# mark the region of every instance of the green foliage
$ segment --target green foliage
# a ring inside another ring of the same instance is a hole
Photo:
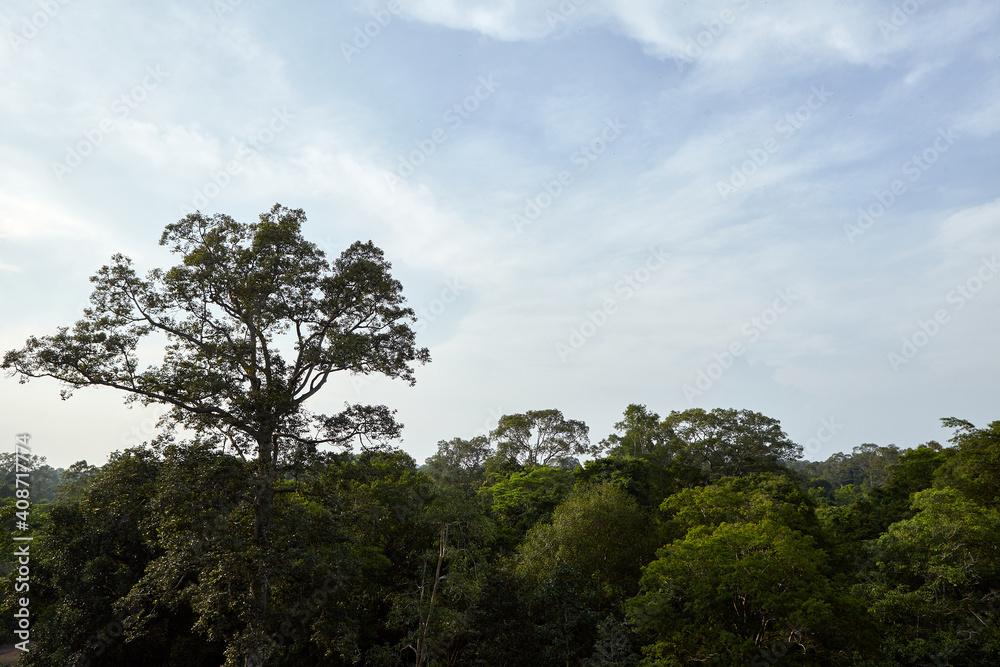
[[[669,436],[669,431],[661,424],[659,415],[649,411],[644,405],[630,404],[626,409],[622,420],[614,424],[614,428],[620,433],[609,435],[601,444],[608,449],[608,455],[639,457],[652,452],[658,448],[662,447]]]
[[[838,649],[828,636],[830,628],[836,626],[836,611],[844,606],[829,578],[828,558],[822,546],[822,535],[809,497],[788,479],[772,475],[759,475],[724,479],[711,486],[684,490],[664,500],[661,508],[666,517],[665,532],[671,540],[659,553],[659,558],[643,570],[641,593],[628,602],[629,617],[646,640],[643,665],[674,665],[692,661],[707,664],[747,664],[778,641],[789,647],[785,660],[790,664],[813,664],[819,655]]]
[[[563,563],[556,563],[555,568],[548,576],[537,582],[531,580],[528,597],[528,611],[532,620],[535,640],[538,646],[536,664],[571,664],[591,654],[593,649],[596,625],[600,618],[596,592],[579,575],[572,567]]]
[[[563,565],[578,576],[583,583],[605,598],[616,603],[635,593],[641,567],[650,561],[656,550],[655,534],[648,532],[649,516],[634,499],[615,485],[607,482],[575,491],[554,510],[551,523],[540,524],[531,529],[518,549],[518,574],[532,582],[543,582],[558,566]]]
[[[162,464],[150,450],[133,449],[114,455],[95,477],[81,498],[58,503],[48,512],[47,523],[33,543],[31,594],[33,611],[38,614],[32,633],[32,650],[21,659],[25,665],[73,664],[90,659],[95,664],[138,664],[170,652],[164,643],[165,635],[154,630],[135,633],[127,643],[121,635],[133,632],[128,620],[129,612],[115,606],[142,577],[146,567],[158,556],[158,550],[147,542],[144,526],[153,514],[153,498]],[[12,575],[4,582],[5,606],[13,604]],[[211,646],[202,642],[202,655],[211,652]]]
[[[470,639],[461,660],[453,663],[473,667],[531,667],[549,664],[541,660],[542,647],[536,632],[535,620],[531,614],[531,594],[516,575],[510,563],[502,558],[491,562],[484,568],[480,593],[469,614]]]
[[[696,527],[713,527],[725,523],[758,522],[772,520],[799,532],[816,538],[821,534],[811,499],[795,484],[786,478],[771,474],[760,474],[742,478],[725,478],[712,485],[683,490],[665,500],[660,507],[665,519],[665,532],[669,539],[680,537]]]
[[[957,428],[957,433],[951,440],[956,446],[953,453],[938,471],[938,484],[955,488],[971,499],[984,504],[995,503],[1000,496],[1000,421],[993,422],[986,428],[978,429],[967,422],[950,418],[942,420],[947,427]]]
[[[781,462],[798,458],[803,449],[788,439],[778,421],[750,410],[714,409],[709,412],[696,408],[680,412],[674,411],[663,420],[663,428],[673,434],[677,455],[685,465],[700,469],[709,480],[755,473],[781,471]]]
[[[877,538],[892,524],[913,515],[910,506],[912,495],[933,485],[935,471],[946,461],[946,452],[936,443],[932,442],[913,449],[900,452],[897,463],[889,467],[889,478],[887,483],[877,488],[866,488],[855,496],[853,502],[841,505],[820,507],[817,513],[823,524],[832,554],[838,560],[840,569],[853,568],[867,558],[862,547],[865,541]],[[851,492],[858,488],[850,485],[843,488]]]
[[[664,489],[662,470],[658,470],[649,459],[615,455],[589,461],[575,471],[575,488],[580,489],[605,483],[610,483],[622,489],[643,507],[656,507],[668,494]]]
[[[789,664],[812,664],[806,657],[821,649],[820,635],[834,621],[831,585],[823,573],[825,557],[814,539],[767,517],[759,521],[694,527],[684,538],[673,541],[645,571],[642,578],[642,593],[630,602],[630,616],[642,634],[651,639],[644,649],[644,665],[673,665],[691,661],[716,665],[747,664],[765,647],[777,641],[794,641],[797,650],[789,658]]]
[[[207,431],[186,442],[167,432],[148,446],[116,454],[100,469],[81,461],[61,473],[60,485],[45,492],[55,500],[33,507],[31,601],[36,617],[25,665],[76,664],[169,666],[237,664],[248,656],[279,667],[346,666],[625,667],[696,664],[909,666],[997,664],[1000,659],[1000,514],[996,499],[1000,421],[983,430],[954,419],[954,448],[931,443],[908,450],[862,445],[836,465],[790,464],[813,478],[782,467],[776,455],[784,446],[777,422],[744,411],[676,412],[664,420],[640,406],[630,406],[611,445],[614,454],[574,468],[563,444],[549,451],[533,433],[535,452],[562,451],[545,465],[523,465],[516,456],[494,452],[485,438],[444,440],[422,468],[404,452],[382,449],[334,454],[294,447],[269,478],[225,436]],[[8,560],[3,586],[5,613],[15,604],[16,573]],[[0,514],[10,522],[16,508],[8,497]],[[9,532],[1,541],[13,553]]]
[[[870,583],[859,584],[856,589],[867,599],[876,618],[887,627],[895,628],[888,643],[889,651],[905,661],[916,655],[936,654],[971,664],[987,664],[984,657],[1000,655],[1000,566],[1000,511],[995,506],[985,507],[969,499],[956,488],[922,490],[913,496],[914,517],[892,524],[884,534],[868,545],[872,564],[869,569]]]
[[[495,445],[498,458],[515,461],[525,467],[558,465],[574,457],[599,451],[589,446],[588,427],[581,421],[566,420],[559,410],[550,409],[502,416],[497,427],[489,436]]]
[[[311,478],[305,493],[331,511],[336,518],[340,535],[349,556],[326,562],[342,571],[346,598],[341,605],[345,615],[337,619],[323,615],[315,638],[326,650],[347,659],[356,652],[382,645],[394,645],[402,640],[402,632],[387,626],[387,621],[399,595],[409,588],[413,574],[423,564],[423,556],[435,543],[437,531],[426,515],[432,501],[432,480],[418,471],[414,459],[402,452],[366,452],[359,455],[341,455],[330,458]],[[317,532],[317,540],[330,539]]]
[[[334,373],[377,373],[414,384],[412,363],[430,360],[428,349],[415,346],[414,311],[406,307],[401,284],[390,276],[391,264],[371,241],[354,243],[332,261],[301,233],[305,212],[276,205],[255,223],[242,225],[227,215],[193,213],[165,228],[159,243],[182,258],[176,266],[139,275],[130,259],[118,253],[90,279],[95,286],[82,319],[47,336],[29,338],[22,349],[5,352],[0,366],[24,382],[45,376],[61,382],[63,399],[83,387],[109,387],[125,393],[126,401],[165,405],[170,411],[160,420],[168,436],[183,427],[197,444],[213,449],[245,490],[231,509],[213,509],[225,518],[217,564],[206,570],[187,545],[200,528],[174,516],[178,525],[164,524],[164,551],[131,599],[154,600],[173,614],[188,605],[197,618],[195,629],[226,643],[226,666],[259,662],[274,651],[267,645],[267,633],[277,617],[269,602],[272,586],[281,581],[286,561],[276,547],[282,543],[284,509],[276,496],[284,493],[283,476],[300,472],[321,445],[385,447],[402,429],[386,406],[347,405],[338,415],[316,415],[303,404],[322,389]],[[139,359],[140,343],[153,334],[167,338],[162,360],[155,365]],[[176,591],[164,587],[174,578],[197,582]],[[138,613],[139,621],[155,623],[159,608]],[[234,452],[243,466],[235,466],[225,452]],[[181,574],[193,567],[198,576]]]
[[[219,455],[208,446],[196,444],[188,447],[168,446],[164,448],[161,473],[151,498],[152,512],[141,524],[148,546],[160,553],[146,567],[142,577],[116,605],[119,610],[129,612],[129,622],[140,634],[165,634],[175,616],[191,616],[191,631],[203,636],[216,645],[238,642],[252,610],[252,581],[260,562],[267,555],[258,551],[253,543],[252,471],[250,466],[234,456]]]
[[[437,453],[425,461],[424,471],[442,485],[462,487],[468,495],[473,495],[485,480],[486,470],[486,462],[493,453],[486,436],[479,436],[469,440],[458,438],[439,442]]]
[[[515,472],[490,485],[482,487],[479,494],[489,506],[491,512],[509,542],[519,542],[528,530],[537,523],[548,521],[554,509],[572,490],[573,472],[564,468],[537,467],[527,470]]]

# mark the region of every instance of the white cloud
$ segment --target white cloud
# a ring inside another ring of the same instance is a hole
[[[983,138],[994,136],[1000,131],[1000,76],[990,85],[983,92],[974,96],[976,103],[958,117],[956,124],[960,132]]]
[[[20,241],[59,237],[89,237],[97,233],[93,225],[66,211],[57,204],[47,203],[44,198],[36,195],[16,194],[10,191],[0,190],[0,238]]]
[[[552,32],[554,27],[545,17],[546,8],[536,1],[508,0],[499,3],[493,0],[401,0],[405,15],[418,20],[460,30],[472,30],[503,41],[515,41],[541,37]],[[552,2],[554,8],[559,2]]]
[[[948,253],[963,252],[970,253],[991,252],[1000,248],[1000,198],[988,203],[964,209],[950,215],[940,223],[934,247]]]
[[[851,63],[873,63],[894,47],[883,40],[876,25],[885,9],[875,2],[805,4],[788,0],[763,3],[756,0],[734,0],[709,4],[668,2],[661,0],[571,0],[540,3],[536,0],[509,0],[503,3],[448,0],[403,0],[404,11],[412,18],[457,29],[473,30],[506,41],[533,39],[567,29],[573,24],[586,24],[601,21],[642,45],[648,54],[663,59],[741,63],[752,53],[795,50],[799,62],[811,56],[829,58]]]
[[[490,412],[555,406],[605,432],[629,401],[642,401],[662,413],[687,404],[679,388],[773,301],[776,288],[799,287],[804,297],[705,398],[705,405],[771,402],[779,418],[794,414],[802,393],[822,403],[820,412],[888,426],[889,413],[856,413],[900,385],[884,357],[998,241],[994,148],[999,125],[995,39],[995,9],[980,0],[925,4],[897,30],[882,36],[877,22],[892,13],[892,3],[863,0],[677,2],[642,0],[402,0],[404,15],[363,56],[346,64],[336,45],[359,24],[359,15],[315,1],[294,9],[246,2],[220,20],[209,3],[184,0],[159,8],[112,0],[100,13],[69,2],[62,17],[16,55],[0,47],[0,233],[5,237],[0,274],[10,286],[38,274],[24,298],[39,310],[77,286],[102,252],[119,250],[155,265],[166,250],[149,249],[165,222],[233,158],[239,142],[262,128],[273,108],[287,105],[294,118],[204,208],[248,221],[275,202],[306,209],[311,221],[306,234],[334,254],[356,239],[371,239],[384,249],[415,308],[426,309],[442,291],[444,279],[458,276],[469,289],[426,329],[436,363],[423,370],[417,390],[395,385],[386,400],[406,413],[408,440],[429,442],[481,426]],[[845,241],[842,226],[899,172],[900,163],[951,124],[964,139],[854,246]],[[439,120],[444,104],[460,99],[478,74],[494,72],[502,85],[497,95],[393,191],[385,178]],[[975,387],[977,357],[988,354],[992,293],[985,292],[910,368],[947,362]],[[563,365],[554,350],[614,289],[656,243],[665,245],[672,258],[570,361]],[[50,167],[157,63],[169,75],[72,175],[57,183]],[[562,169],[572,169],[573,182],[533,224],[516,234],[510,219]],[[611,116],[630,127],[585,173],[569,159]],[[781,148],[725,201],[716,188],[759,146],[776,135]],[[778,119],[796,110],[821,83],[835,95],[794,137],[775,133]],[[927,406],[948,396],[936,366],[919,389]],[[39,333],[26,311],[6,328]],[[369,14],[386,6],[385,0],[353,0]],[[11,18],[36,6],[32,0],[14,0]],[[966,330],[983,332],[960,347],[950,342]],[[734,10],[731,23],[712,23],[723,8]],[[909,419],[890,428],[917,430]]]

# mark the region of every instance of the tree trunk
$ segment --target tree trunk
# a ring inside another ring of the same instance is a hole
[[[258,443],[258,454],[257,477],[254,492],[254,547],[256,552],[257,570],[251,581],[251,614],[248,624],[247,633],[249,650],[245,660],[246,667],[259,667],[264,664],[267,649],[266,626],[266,614],[269,590],[270,540],[276,476],[275,456],[277,447],[273,436],[261,439]]]
[[[422,667],[425,656],[424,657],[427,630],[430,622],[438,584],[441,578],[441,571],[446,551],[446,546],[448,537],[449,527],[447,524],[441,528],[439,552],[435,575],[435,579],[433,584],[426,617],[422,624],[421,634],[417,642],[417,648],[416,667]]]

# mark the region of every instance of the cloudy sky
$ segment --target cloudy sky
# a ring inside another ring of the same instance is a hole
[[[1000,418],[997,341],[1000,307],[1000,5],[992,0],[866,0],[669,2],[652,0],[407,0],[333,3],[248,0],[123,1],[7,0],[0,9],[0,343],[3,351],[78,319],[91,291],[87,278],[120,250],[145,270],[175,260],[156,244],[163,227],[189,211],[224,212],[248,223],[277,202],[307,211],[306,235],[334,255],[359,238],[382,246],[420,319],[419,341],[433,354],[412,388],[400,382],[339,380],[312,407],[335,412],[345,401],[389,404],[406,426],[403,447],[422,462],[442,439],[483,433],[503,414],[554,407],[589,424],[593,441],[607,436],[629,402],[664,414],[692,407],[746,407],[778,419],[813,461],[867,442],[908,446],[949,437],[938,418],[955,415],[981,425]],[[129,410],[113,390],[85,389],[63,403],[55,381],[18,382],[0,377],[2,437],[13,447],[14,433],[30,431],[35,451],[60,466],[81,459],[102,464],[109,453],[150,436],[154,410]]]

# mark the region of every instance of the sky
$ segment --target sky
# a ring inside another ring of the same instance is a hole
[[[691,408],[746,408],[777,419],[810,461],[866,443],[907,447],[951,437],[939,418],[954,416],[982,426],[1000,418],[997,341],[1000,303],[1000,7],[994,0],[655,1],[651,0],[406,0],[354,2],[6,0],[0,12],[0,346],[7,351],[79,319],[91,293],[88,278],[120,251],[144,270],[178,261],[157,243],[164,226],[197,209],[251,223],[276,203],[306,210],[305,235],[334,257],[357,239],[382,247],[417,316],[418,343],[429,348],[433,362],[418,368],[416,385],[374,377],[339,377],[310,402],[314,412],[338,412],[345,402],[389,405],[405,427],[401,447],[422,463],[440,440],[485,434],[503,414],[554,408],[588,424],[593,443],[612,433],[626,406],[637,402],[662,415]],[[83,459],[102,465],[110,453],[152,438],[157,408],[131,408],[111,389],[84,389],[62,402],[55,380],[19,381],[0,376],[0,435],[13,451],[15,433],[30,432],[33,451],[58,467]]]

